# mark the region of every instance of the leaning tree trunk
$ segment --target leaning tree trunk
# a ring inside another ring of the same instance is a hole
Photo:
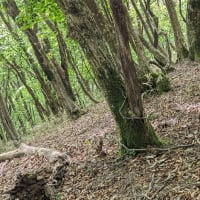
[[[8,140],[9,139],[14,140],[18,140],[19,138],[17,131],[13,122],[9,113],[7,106],[1,93],[0,94],[0,117],[3,127],[6,132]]]
[[[81,110],[72,97],[67,93],[62,81],[57,71],[57,66],[53,65],[56,64],[51,62],[53,61],[49,59],[37,35],[37,24],[35,24],[33,28],[29,28],[24,31],[25,35],[26,34],[33,49],[38,62],[43,70],[48,79],[51,83],[57,96],[58,96],[59,102],[63,110],[64,108],[68,114],[69,117],[75,117],[79,116]],[[15,0],[7,0],[4,4],[5,7],[8,13],[12,19],[16,22],[16,19],[20,12]],[[23,23],[17,23],[18,27],[22,27]]]
[[[168,56],[166,52],[159,46],[158,47],[160,48],[156,48],[154,44],[155,44],[154,41],[153,36],[149,30],[149,24],[145,22],[145,21],[137,6],[137,5],[136,1],[132,0],[131,1],[132,5],[136,12],[138,17],[141,22],[147,37],[149,42],[148,43],[146,39],[144,39],[143,35],[140,35],[140,38],[144,46],[148,49],[150,53],[152,53],[159,64],[161,66],[166,66],[168,63]]]
[[[15,61],[11,62],[5,59],[7,63],[7,65],[11,67],[14,71],[21,81],[32,98],[35,104],[35,107],[38,112],[41,119],[44,120],[45,115],[46,116],[50,116],[50,112],[49,114],[47,111],[40,102],[37,96],[36,96],[34,91],[33,90],[28,84],[26,80],[26,76],[25,76],[24,72],[20,71],[19,72],[20,66],[19,67]]]
[[[50,87],[41,74],[41,73],[37,68],[37,64],[34,58],[33,59],[33,55],[27,52],[27,49],[24,43],[22,42],[23,40],[16,31],[17,31],[14,27],[14,30],[11,24],[11,21],[6,19],[5,15],[1,10],[0,12],[0,16],[5,25],[15,41],[16,41],[24,53],[27,59],[26,60],[27,64],[31,67],[36,76],[36,77],[40,84],[42,92],[44,96],[48,106],[48,108],[50,108],[53,114],[56,115],[59,113],[60,107],[59,103],[57,99],[55,99],[54,94],[53,95]]]
[[[196,61],[200,61],[200,1],[198,0],[188,0],[187,13],[187,29],[189,48],[189,55],[190,59]]]
[[[129,148],[137,148],[144,147],[148,145],[158,145],[160,144],[156,136],[152,127],[147,122],[144,117],[143,112],[143,108],[141,103],[141,99],[138,87],[138,82],[135,86],[132,96],[134,96],[133,102],[130,107],[130,96],[126,94],[125,86],[123,80],[117,70],[117,66],[107,45],[105,40],[102,35],[95,21],[92,16],[91,12],[83,0],[57,0],[58,5],[60,6],[68,20],[67,19],[69,34],[70,37],[77,41],[84,50],[87,57],[91,65],[95,75],[104,93],[111,110],[115,118],[117,124],[119,128],[121,139],[122,144]],[[135,77],[136,75],[134,71],[130,73]],[[130,77],[126,73],[126,78]],[[137,82],[136,78],[134,81]]]
[[[64,86],[68,94],[72,99],[74,101],[76,101],[76,98],[72,88],[69,76],[69,66],[68,68],[69,63],[67,59],[66,50],[66,43],[65,43],[63,35],[56,23],[51,22],[50,20],[46,20],[45,22],[54,33],[55,35],[56,33],[57,44],[58,42],[59,51],[61,62],[60,67],[58,64],[57,66],[58,72],[60,76]]]
[[[184,58],[188,58],[188,51],[186,47],[183,34],[181,28],[178,18],[175,8],[175,6],[173,0],[165,0],[166,4],[166,5],[170,19],[172,27],[174,34],[176,48],[177,54],[177,60],[180,61],[184,59]]]

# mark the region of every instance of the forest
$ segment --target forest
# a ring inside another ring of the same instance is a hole
[[[185,200],[200,199],[200,0],[0,0],[0,163],[0,200],[97,200],[132,200],[175,199]]]

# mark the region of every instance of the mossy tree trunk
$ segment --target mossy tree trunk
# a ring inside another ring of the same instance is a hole
[[[127,82],[131,74],[134,77],[130,80],[130,84],[136,84],[131,86],[132,92],[134,94],[130,94],[130,90],[128,90],[124,83],[124,79],[119,75],[117,68],[117,63],[113,57],[103,36],[94,19],[90,10],[84,1],[80,0],[57,0],[58,4],[63,11],[67,19],[69,33],[69,36],[78,42],[84,51],[91,65],[95,75],[104,93],[114,117],[119,128],[122,144],[129,148],[138,148],[145,147],[148,145],[161,145],[157,138],[151,125],[147,121],[144,116],[138,83],[136,77],[135,70],[134,68],[130,75],[126,70],[130,70],[130,68],[125,70],[126,72],[125,76]],[[132,104],[129,100],[133,100]]]
[[[198,0],[188,0],[187,13],[187,29],[189,48],[189,55],[190,59],[196,61],[200,61],[200,1]]]

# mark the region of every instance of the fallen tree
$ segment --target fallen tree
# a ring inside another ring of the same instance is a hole
[[[50,163],[55,162],[60,159],[63,160],[65,160],[69,165],[70,161],[70,157],[65,153],[57,151],[57,150],[45,148],[39,147],[35,147],[27,145],[23,143],[22,142],[20,146],[18,149],[11,151],[0,154],[0,162],[2,162],[6,160],[12,160],[13,158],[17,158],[21,157],[25,155],[41,155],[45,157]]]

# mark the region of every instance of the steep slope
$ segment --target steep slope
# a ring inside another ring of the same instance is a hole
[[[183,145],[192,144],[200,144],[200,64],[185,62],[175,66],[175,70],[169,74],[172,84],[172,90],[160,96],[152,95],[145,99],[144,102],[147,115],[152,122],[161,140],[168,146],[173,146],[182,145],[180,148],[159,154],[149,149],[148,152],[135,156],[128,155],[123,158],[119,159],[118,154],[119,141],[114,121],[106,103],[100,103],[90,109],[87,114],[75,121],[64,121],[58,124],[53,124],[54,128],[45,131],[29,144],[31,145],[52,148],[65,152],[70,156],[72,161],[71,165],[67,167],[63,186],[58,191],[58,199],[119,199],[200,199],[200,146],[185,148]],[[18,173],[33,171],[47,167],[51,165],[40,155],[28,157],[18,158],[8,161],[0,163],[0,199],[5,200],[8,196],[2,193],[12,188]],[[103,140],[103,154],[98,151]]]

